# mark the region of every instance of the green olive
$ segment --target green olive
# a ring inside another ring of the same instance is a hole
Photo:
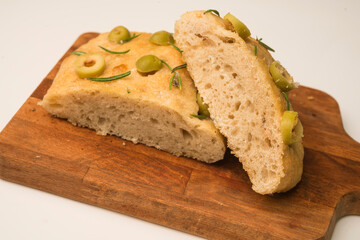
[[[274,61],[270,66],[270,73],[275,83],[280,90],[284,92],[287,92],[295,88],[295,85],[292,78],[288,72],[286,70],[279,62],[280,61]]]
[[[210,114],[208,110],[208,105],[204,103],[203,104],[203,99],[200,95],[198,91],[196,96],[197,100],[197,103],[199,107],[199,115],[203,115],[209,117],[210,117]]]
[[[137,60],[136,65],[137,71],[141,73],[149,73],[157,71],[161,69],[162,68],[162,64],[161,60],[157,57],[153,55],[146,55]]]
[[[105,60],[103,55],[98,53],[87,53],[89,54],[85,54],[78,56],[75,62],[75,68],[76,72],[80,78],[84,78],[93,77],[99,75],[103,73],[105,69]]]
[[[174,43],[174,39],[171,33],[170,33],[166,31],[159,31],[155,33],[150,37],[149,41],[157,45],[163,45],[163,46],[172,44]]]
[[[112,41],[114,41],[118,43],[123,40],[130,38],[130,33],[127,28],[126,28],[123,26],[118,26],[113,29],[112,30],[108,35],[108,39]]]
[[[298,113],[293,111],[285,111],[283,114],[281,122],[281,131],[283,140],[285,144],[290,145],[292,144],[300,141],[302,137],[303,133],[303,128],[301,123],[299,119],[298,118]]]
[[[235,30],[241,38],[245,39],[249,37],[251,35],[250,31],[247,27],[247,26],[234,16],[232,14],[228,13],[224,16],[224,19],[230,21],[233,26]]]

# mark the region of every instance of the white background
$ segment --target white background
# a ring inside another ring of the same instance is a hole
[[[159,30],[173,31],[173,25],[182,13],[190,10],[215,8],[223,15],[230,11],[248,25],[254,36],[262,37],[264,41],[276,50],[275,56],[301,84],[322,90],[333,96],[339,103],[345,129],[355,140],[360,141],[360,79],[359,75],[360,61],[360,1],[243,1],[209,1],[141,1],[129,0],[99,1],[83,0],[41,1],[37,0],[27,1],[0,0],[0,131],[7,123],[60,58],[80,34],[88,31],[101,32],[109,31],[117,25],[125,25],[131,30],[153,32]],[[87,205],[0,180],[0,239],[183,239],[198,239],[190,235],[98,208]],[[338,222],[332,239],[360,239],[360,216],[348,216]]]

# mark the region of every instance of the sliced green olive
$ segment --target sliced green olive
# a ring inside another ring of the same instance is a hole
[[[299,119],[298,118],[298,113],[293,111],[285,111],[283,114],[281,122],[281,131],[283,140],[285,144],[290,145],[301,140],[303,133],[303,128],[301,123]]]
[[[162,68],[162,64],[161,60],[157,57],[153,55],[146,55],[137,60],[136,65],[137,71],[141,73],[149,73],[157,71],[161,69]]]
[[[76,72],[80,78],[84,78],[93,77],[99,75],[103,73],[105,69],[105,60],[103,55],[98,53],[87,53],[89,54],[85,54],[78,56],[75,62],[75,68]]]
[[[210,117],[210,114],[208,110],[208,105],[203,102],[203,98],[200,95],[198,91],[196,97],[197,99],[197,103],[199,107],[199,115],[203,115],[209,117]]]
[[[234,16],[232,14],[228,13],[224,16],[224,19],[230,21],[233,26],[235,30],[241,38],[245,39],[249,37],[251,35],[250,31],[247,27],[247,26]]]
[[[274,61],[270,66],[270,73],[275,83],[280,90],[284,92],[287,92],[295,88],[295,85],[292,78],[288,72],[286,70],[279,62],[280,61]]]
[[[149,41],[157,45],[163,45],[163,46],[167,45],[174,44],[174,39],[171,33],[170,33],[166,31],[159,31],[155,33],[150,37]]]
[[[118,26],[113,29],[112,30],[108,35],[108,39],[112,41],[114,41],[118,43],[123,40],[130,38],[130,33],[127,28],[126,28],[123,26]]]

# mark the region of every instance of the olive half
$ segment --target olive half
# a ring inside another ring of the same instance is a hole
[[[130,38],[130,33],[128,29],[123,26],[118,26],[113,29],[112,30],[108,35],[108,39],[115,42],[119,43],[123,40]]]
[[[303,128],[301,123],[299,119],[298,118],[298,113],[293,111],[285,111],[283,114],[281,122],[281,131],[283,140],[285,144],[290,145],[292,144],[300,141],[303,135]]]
[[[153,55],[146,55],[137,60],[136,65],[137,71],[141,73],[149,73],[157,71],[161,69],[162,68],[162,64],[161,60],[157,57]]]
[[[170,33],[166,31],[158,31],[158,32],[153,33],[149,40],[151,42],[157,45],[161,45],[164,46],[172,44],[174,44],[174,39],[171,33]]]
[[[105,60],[103,55],[98,53],[87,53],[89,54],[85,54],[78,56],[75,62],[75,70],[79,77],[82,78],[94,77],[103,73],[105,69]]]
[[[275,83],[280,90],[284,92],[287,92],[295,88],[295,85],[293,79],[283,66],[278,62],[280,61],[274,61],[270,66],[270,73]]]
[[[235,30],[241,38],[245,39],[249,37],[251,35],[250,31],[247,27],[247,26],[234,16],[232,14],[228,13],[224,16],[224,19],[230,21],[233,26]]]

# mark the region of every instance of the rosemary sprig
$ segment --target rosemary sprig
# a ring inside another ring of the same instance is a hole
[[[181,53],[184,52],[182,50],[177,47],[177,46],[172,43],[170,43],[175,49]]]
[[[70,54],[76,55],[80,55],[87,54],[85,52],[81,51],[75,51]]]
[[[202,14],[210,13],[208,12],[213,12],[215,14],[220,17],[220,15],[218,11],[213,9],[210,9],[206,11]]]
[[[184,65],[180,65],[172,69],[171,71],[174,72],[180,69],[186,68],[187,66],[187,64],[182,64]]]
[[[128,42],[136,38],[142,34],[140,34],[136,35],[134,32],[133,36],[130,37],[126,39],[120,41],[120,44],[123,44]]]
[[[131,93],[129,89],[127,87],[127,93],[130,94]]]
[[[127,50],[122,52],[118,52],[109,50],[101,46],[98,46],[105,51],[110,53],[113,54],[125,54],[129,52],[131,50],[129,49]]]
[[[284,96],[287,103],[287,109],[289,112],[290,108],[290,104],[287,94],[284,92],[281,93],[284,95]]]
[[[257,41],[258,41],[260,45],[261,45],[266,49],[270,51],[275,52],[275,50],[270,47],[266,44],[262,42],[262,38],[258,39],[257,37],[256,40]]]
[[[171,67],[167,64],[164,60],[160,59],[161,62],[167,66],[170,71],[172,71]]]
[[[171,88],[174,78],[176,74],[177,73],[174,73],[171,78],[169,84],[169,90],[171,90]]]
[[[256,46],[255,44],[254,49],[255,56],[257,56],[257,44]]]
[[[200,115],[192,114],[189,116],[195,117],[199,119],[205,119],[208,117],[204,115]]]
[[[131,73],[131,71],[129,71],[127,72],[119,75],[111,76],[113,77],[101,78],[86,78],[89,80],[93,81],[104,82],[111,81],[123,78],[130,75]]]

